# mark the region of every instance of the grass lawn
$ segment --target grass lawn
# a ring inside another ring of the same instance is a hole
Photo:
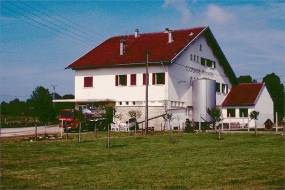
[[[201,133],[195,134],[182,134],[181,139],[176,132],[173,136],[173,143],[169,144],[169,134],[139,137],[135,140],[133,136],[115,137],[110,140],[111,148],[107,149],[106,144],[105,132],[98,132],[99,139],[94,139],[94,133],[83,134],[81,144],[76,139],[76,134],[69,136],[74,140],[69,140],[41,142],[32,142],[21,139],[1,139],[1,189],[186,189],[276,189],[284,189],[284,138],[280,135],[270,134],[254,136],[254,134],[222,134],[222,139],[218,141],[218,134]]]

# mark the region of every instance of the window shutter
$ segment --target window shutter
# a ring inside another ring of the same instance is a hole
[[[124,75],[124,85],[127,86],[127,75]]]
[[[118,86],[118,75],[116,75],[115,78],[115,86]]]
[[[84,87],[93,87],[93,77],[84,77]]]
[[[205,65],[205,60],[202,56],[201,59],[201,65]]]
[[[162,73],[162,84],[165,84],[165,73]]]
[[[136,85],[136,74],[131,74],[131,85]]]
[[[143,74],[143,85],[146,85],[146,74]],[[148,84],[149,84],[149,81],[148,81]],[[149,75],[148,75],[149,76]],[[149,79],[148,79],[149,80]]]

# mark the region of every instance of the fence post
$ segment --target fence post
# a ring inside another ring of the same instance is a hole
[[[95,140],[97,137],[97,124],[95,122],[95,131],[94,129],[95,133]]]
[[[276,111],[276,132],[278,132],[278,113]]]
[[[247,117],[247,131],[249,131],[249,114]]]
[[[81,138],[81,122],[79,125],[79,132],[78,141],[80,144]]]
[[[231,114],[229,112],[229,131],[231,128]]]
[[[37,139],[37,124],[35,124],[35,142]]]
[[[68,126],[66,124],[66,140],[68,140]]]

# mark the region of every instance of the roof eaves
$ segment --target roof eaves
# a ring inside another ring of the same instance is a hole
[[[222,107],[230,107],[243,106],[253,106],[256,104],[252,104],[248,103],[249,104],[246,103],[244,104],[222,104]]]
[[[66,69],[78,70],[89,69],[104,68],[119,67],[124,67],[141,66],[145,66],[146,64],[146,62],[141,62],[143,63],[127,63],[123,64],[107,65],[91,66],[83,66],[79,67],[65,68]],[[163,61],[161,62],[148,62],[149,65],[162,65],[160,64],[166,65],[170,65],[171,63],[171,61]]]

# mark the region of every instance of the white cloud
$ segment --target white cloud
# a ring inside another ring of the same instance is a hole
[[[227,11],[220,7],[212,4],[208,6],[207,11],[205,14],[207,18],[208,19],[216,24],[222,24],[220,25],[227,24],[233,22],[235,22],[236,18],[235,14],[232,13]]]
[[[182,16],[181,20],[182,24],[188,24],[188,26],[192,16],[190,11],[187,7],[187,1],[185,0],[165,0],[164,4],[163,5],[164,8],[168,8],[169,7],[173,8],[182,14]],[[192,2],[196,2],[195,0]]]

